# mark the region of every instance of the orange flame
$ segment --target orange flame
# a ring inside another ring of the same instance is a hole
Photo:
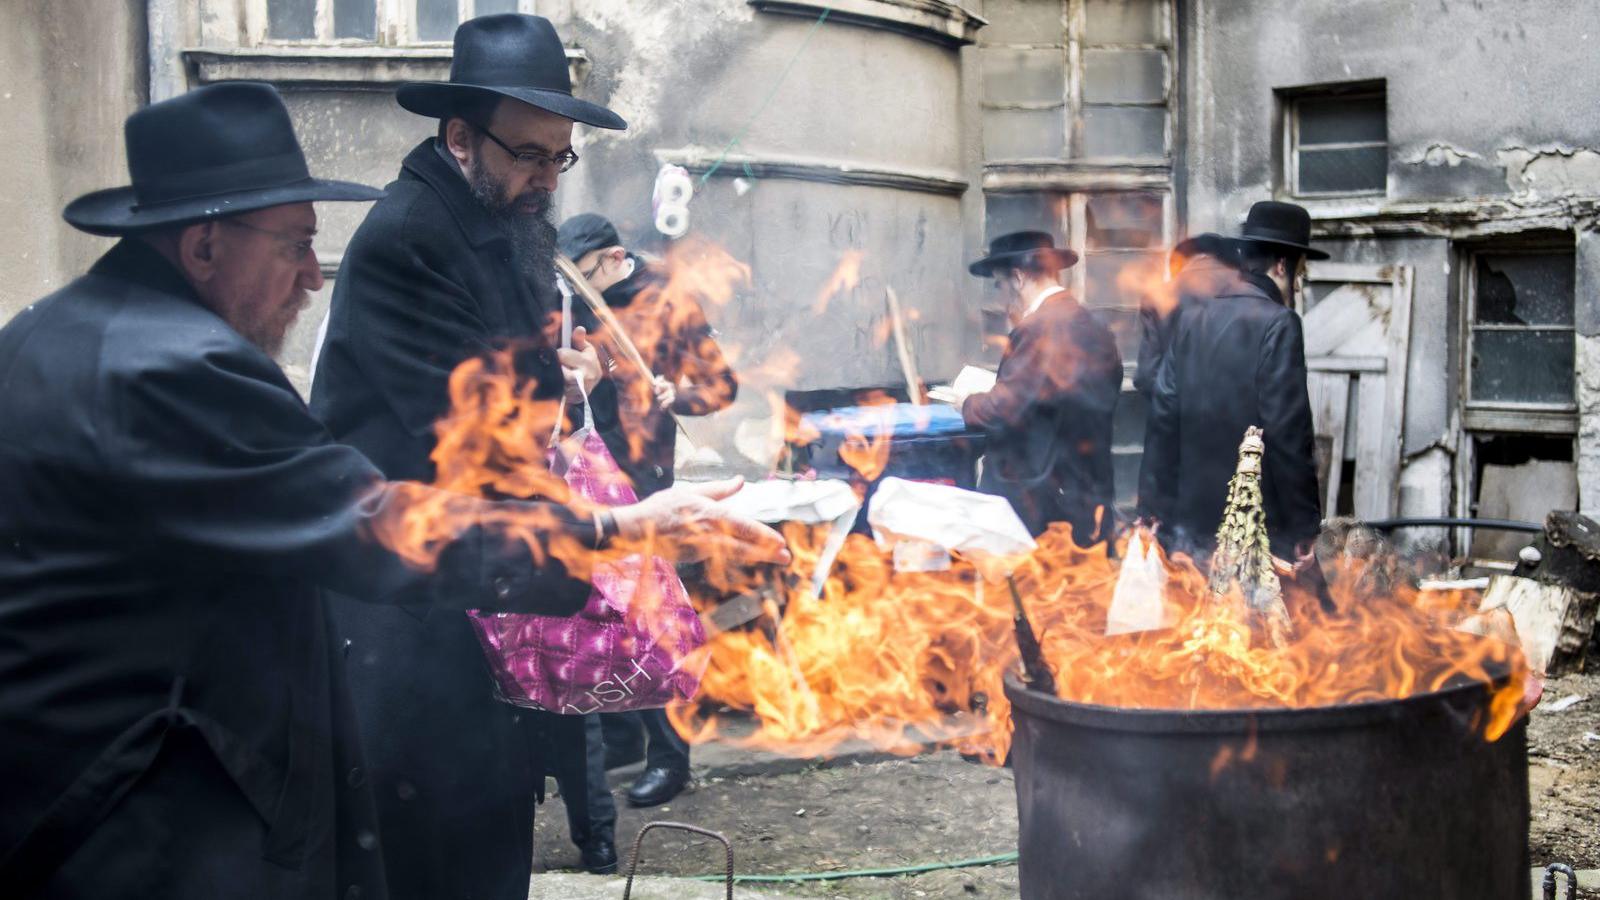
[[[1506,731],[1518,713],[1527,666],[1496,621],[1471,620],[1474,596],[1423,594],[1404,586],[1375,597],[1361,592],[1359,571],[1330,573],[1337,612],[1330,614],[1291,584],[1286,590],[1296,635],[1285,648],[1272,647],[1252,629],[1238,599],[1212,600],[1204,576],[1185,556],[1169,560],[1164,631],[1105,637],[1106,614],[1120,568],[1104,549],[1082,550],[1060,526],[1045,535],[1014,575],[1062,698],[1076,702],[1138,708],[1186,709],[1311,707],[1398,699],[1467,681],[1496,685],[1481,732],[1491,740]],[[969,562],[960,559],[946,572],[896,572],[886,551],[859,534],[847,539],[818,597],[807,586],[827,540],[822,529],[791,524],[784,529],[795,558],[767,612],[768,630],[723,632],[711,640],[701,699],[669,711],[680,732],[697,742],[728,734],[718,705],[754,715],[760,730],[739,742],[806,756],[831,751],[849,739],[904,753],[936,740],[997,763],[1008,750],[1012,728],[1002,680],[1018,666],[1010,600],[1004,583],[987,583]],[[437,425],[436,492],[402,484],[375,527],[378,539],[415,565],[432,566],[448,542],[472,525],[484,525],[526,545],[536,565],[558,559],[581,578],[594,555],[571,539],[549,537],[554,515],[550,508],[485,504],[484,497],[545,497],[585,507],[545,465],[546,444],[560,412],[515,378],[510,350],[462,364],[450,378],[451,413]],[[668,260],[662,298],[684,297],[713,306],[729,303],[751,272],[713,244],[682,242]],[[892,446],[886,426],[853,437],[841,455],[867,480],[882,474]],[[794,378],[807,361],[783,348],[746,370],[775,388]],[[825,297],[856,283],[860,258],[847,255]],[[1170,291],[1169,281],[1138,271],[1124,275],[1148,292]],[[800,438],[798,416],[773,418],[788,438]],[[1247,745],[1217,763],[1220,768],[1254,755]],[[654,343],[646,330],[632,335],[642,351]],[[676,323],[670,302],[660,328]]]
[[[835,270],[819,292],[813,305],[813,312],[818,316],[825,314],[833,297],[844,291],[852,290],[859,285],[861,264],[865,257],[864,252],[857,250],[848,250],[843,253]]]
[[[1469,681],[1497,685],[1481,732],[1491,740],[1504,733],[1517,715],[1526,665],[1513,645],[1452,628],[1474,607],[1467,594],[1445,601],[1404,588],[1391,597],[1352,596],[1353,574],[1335,580],[1336,614],[1324,613],[1313,597],[1290,583],[1287,593],[1296,622],[1295,639],[1281,651],[1252,631],[1241,600],[1211,601],[1205,576],[1184,556],[1169,561],[1166,601],[1174,626],[1163,631],[1105,637],[1106,614],[1119,566],[1104,550],[1078,549],[1059,525],[1041,538],[1039,548],[1015,575],[1062,697],[1075,702],[1137,708],[1183,709],[1312,707],[1397,699]],[[995,763],[1005,757],[1012,732],[1002,678],[1018,667],[1011,605],[1003,583],[987,583],[963,561],[946,572],[895,572],[885,552],[863,536],[850,536],[820,597],[793,592],[776,631],[787,650],[762,631],[722,633],[714,638],[700,701],[670,710],[674,724],[692,741],[720,740],[800,755],[825,754],[849,739],[890,751],[913,753],[926,741],[942,742]],[[791,581],[807,584],[824,538],[820,531],[790,524],[785,531],[795,555]],[[716,705],[753,713],[761,727],[747,738],[729,737],[726,721],[708,710]],[[1216,769],[1255,758],[1253,740],[1213,763]]]

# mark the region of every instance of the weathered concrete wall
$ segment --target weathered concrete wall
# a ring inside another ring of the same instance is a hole
[[[1510,0],[1445,0],[1399,3],[1382,0],[1306,3],[1289,0],[1182,0],[1189,23],[1184,44],[1189,231],[1235,228],[1251,204],[1280,190],[1276,89],[1383,79],[1386,83],[1389,157],[1386,197],[1307,201],[1324,231],[1366,236],[1322,243],[1340,261],[1406,264],[1415,270],[1401,501],[1403,514],[1451,513],[1450,471],[1453,457],[1460,327],[1455,302],[1452,239],[1543,226],[1579,232],[1578,343],[1579,475],[1584,508],[1600,508],[1600,352],[1595,349],[1600,317],[1588,311],[1600,303],[1600,258],[1588,213],[1569,214],[1568,199],[1600,197],[1600,119],[1592,111],[1600,89],[1600,10],[1593,3]]]
[[[0,193],[0,246],[5,262],[5,278],[0,280],[0,322],[6,321],[23,307],[78,275],[112,243],[71,229],[59,217],[66,202],[87,191],[127,184],[122,133],[123,119],[143,102],[145,78],[143,2],[135,0],[10,0],[0,8],[0,60],[5,60],[5,81],[0,90],[0,169],[6,173],[6,189]]]
[[[1252,201],[1264,198],[1273,187],[1274,89],[1386,78],[1390,153],[1388,202],[1509,195],[1525,188],[1544,194],[1575,186],[1593,194],[1600,168],[1600,116],[1594,115],[1594,98],[1600,95],[1600,12],[1591,2],[1537,2],[1533,0],[1440,0],[1396,3],[1391,0],[1343,0],[1337,3],[1306,3],[1295,0],[1186,0],[1195,28],[1187,38],[1191,226],[1199,231],[1240,220]]]
[[[958,50],[890,31],[760,12],[726,0],[680,0],[645,9],[624,0],[580,0],[560,31],[587,51],[592,61],[583,92],[608,103],[631,123],[627,133],[584,132],[580,165],[562,181],[562,213],[596,210],[614,219],[626,240],[650,250],[663,246],[652,227],[651,187],[662,156],[713,159],[738,135],[735,156],[796,161],[818,170],[881,169],[959,178],[964,166],[960,116],[961,71]],[[894,287],[912,318],[909,336],[925,379],[948,378],[978,345],[976,312],[964,297],[962,202],[959,193],[775,177],[744,178],[741,164],[729,164],[700,187],[691,207],[693,229],[752,266],[753,285],[725,307],[706,311],[740,361],[745,387],[734,409],[690,424],[690,431],[737,467],[749,468],[752,460],[732,448],[736,429],[770,415],[770,398],[783,390],[899,384],[903,380],[893,346],[887,343],[885,287]],[[863,253],[859,287],[834,298],[820,317],[812,312],[814,302],[845,253]]]

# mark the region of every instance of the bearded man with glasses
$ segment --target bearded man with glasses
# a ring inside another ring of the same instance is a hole
[[[432,479],[435,423],[449,411],[448,381],[457,364],[501,346],[514,346],[518,376],[536,384],[535,397],[562,397],[565,370],[584,380],[583,392],[568,388],[570,419],[581,423],[584,395],[603,434],[617,429],[617,395],[585,333],[594,325],[584,304],[574,303],[574,349],[561,349],[553,197],[559,176],[578,161],[572,147],[574,122],[615,130],[626,126],[617,114],[572,96],[564,45],[544,18],[506,13],[463,22],[456,33],[450,81],[402,85],[396,99],[406,110],[439,120],[438,133],[409,152],[396,179],[352,238],[335,284],[325,339],[314,376],[311,407],[337,438],[362,448],[390,478]],[[534,807],[548,772],[562,765],[584,766],[583,719],[519,709],[497,699],[479,643],[465,617],[346,601],[334,604],[378,802],[391,891],[400,897],[524,899],[529,889]],[[586,869],[613,872],[617,863],[609,817],[572,823]]]

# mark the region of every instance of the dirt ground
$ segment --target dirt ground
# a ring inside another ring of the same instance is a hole
[[[971,859],[1015,851],[1016,834],[1015,796],[1011,772],[970,762],[947,750],[908,759],[869,757],[821,764],[791,762],[764,773],[734,752],[702,750],[697,758],[696,786],[673,802],[653,810],[631,810],[621,799],[629,780],[619,772],[613,782],[620,808],[618,840],[625,867],[633,838],[644,821],[684,821],[722,832],[732,840],[739,874],[767,874],[887,868]],[[1566,862],[1580,869],[1600,868],[1600,673],[1552,679],[1529,727],[1532,863]],[[816,898],[1012,898],[1018,893],[1016,864],[1007,863],[888,878],[857,878],[782,886],[744,885],[739,894]],[[699,875],[721,870],[721,849],[704,840],[658,830],[649,836],[640,874]],[[539,869],[572,870],[578,866],[578,853],[568,840],[561,798],[553,797],[538,811],[536,855]],[[1585,698],[1557,711],[1562,699],[1574,695]]]
[[[1563,676],[1548,683],[1540,706],[1533,711],[1529,722],[1530,792],[1532,815],[1530,830],[1531,861],[1536,865],[1562,861],[1582,870],[1600,868],[1600,673]],[[1563,699],[1575,695],[1586,698],[1563,710],[1555,711]]]
[[[1010,771],[968,762],[954,752],[944,751],[918,757],[814,766],[779,775],[709,776],[671,803],[654,809],[633,810],[620,801],[625,783],[614,784],[619,800],[618,840],[625,863],[633,838],[644,821],[660,820],[689,822],[719,831],[733,841],[736,870],[741,874],[824,872],[909,866],[995,855],[1015,851],[1016,819],[1014,788]],[[740,892],[753,891],[779,896],[863,898],[1017,897],[1017,869],[1011,863],[923,874],[915,877],[851,879],[784,887],[741,886]],[[721,849],[708,840],[655,830],[648,838],[640,873],[682,875],[711,873],[721,870]],[[564,869],[577,867],[578,853],[568,840],[560,797],[541,806],[537,819],[536,858],[540,868]]]

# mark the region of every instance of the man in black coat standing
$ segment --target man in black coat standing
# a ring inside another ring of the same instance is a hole
[[[1305,552],[1320,529],[1320,509],[1301,320],[1293,308],[1294,293],[1306,259],[1327,259],[1327,254],[1310,247],[1310,219],[1305,209],[1292,204],[1267,200],[1253,205],[1239,239],[1240,270],[1234,275],[1219,271],[1209,297],[1184,307],[1154,383],[1141,470],[1140,511],[1161,522],[1163,541],[1169,548],[1207,555],[1213,550],[1241,440],[1248,426],[1262,427],[1266,446],[1262,476],[1263,498],[1274,555],[1293,561]]]
[[[360,594],[375,603],[571,614],[582,606],[589,588],[560,562],[536,568],[530,548],[475,526],[447,547],[432,573],[409,567],[375,540],[374,528],[427,488],[390,483],[361,453],[328,437],[271,357],[322,278],[313,247],[316,200],[372,200],[378,190],[311,178],[281,98],[266,84],[212,85],[138,111],[125,126],[131,185],[74,200],[64,214],[80,230],[122,238],[85,276],[29,307],[0,331],[0,733],[0,894],[7,898],[384,898],[383,844],[322,588]],[[557,535],[595,548],[683,517],[656,502],[592,517],[554,504],[471,502],[478,511],[542,522],[540,554]]]
[[[1122,381],[1122,363],[1111,332],[1060,285],[1059,272],[1078,262],[1074,251],[1056,248],[1050,235],[1040,232],[1018,232],[994,239],[988,255],[968,266],[971,274],[993,279],[1007,302],[1012,329],[993,390],[965,398],[961,410],[966,424],[987,434],[979,491],[1006,497],[1033,535],[1042,534],[1053,521],[1070,525],[1074,542],[1085,548],[1114,535],[1114,486],[1111,455],[1112,420]]]
[[[547,19],[508,13],[471,19],[457,28],[450,82],[403,84],[396,99],[406,110],[440,120],[437,137],[424,140],[404,158],[399,176],[355,233],[336,281],[325,340],[313,382],[311,407],[334,435],[366,452],[388,477],[431,478],[435,423],[448,411],[448,380],[458,363],[496,347],[516,346],[518,375],[533,382],[540,397],[560,397],[564,368],[602,375],[595,352],[559,349],[561,302],[555,278],[556,230],[551,218],[558,177],[578,160],[571,146],[574,121],[617,130],[625,124],[615,113],[572,96],[564,45]],[[341,636],[349,640],[350,677],[387,842],[401,851],[388,855],[390,889],[402,897],[523,900],[532,863],[533,812],[551,766],[576,765],[572,778],[583,779],[584,719],[515,708],[497,698],[479,643],[465,616],[441,611],[400,610],[349,601],[334,606]],[[609,820],[575,828],[587,869],[606,873],[617,865]],[[616,429],[616,390],[609,378],[600,378],[586,394],[601,432]]]
[[[695,297],[667,289],[671,278],[663,265],[626,250],[614,225],[600,214],[582,213],[562,223],[558,231],[559,246],[601,296],[648,365],[653,378],[629,366],[620,366],[611,377],[617,384],[620,439],[609,447],[641,499],[673,485],[678,416],[703,416],[728,407],[737,397],[738,381]],[[628,801],[637,808],[666,804],[687,787],[690,779],[690,745],[676,732],[663,708],[601,715],[605,746],[589,741],[591,804],[605,814],[610,793],[592,789],[605,785],[605,770],[642,757],[646,768],[627,792]],[[600,340],[604,345],[617,339],[608,334]]]

